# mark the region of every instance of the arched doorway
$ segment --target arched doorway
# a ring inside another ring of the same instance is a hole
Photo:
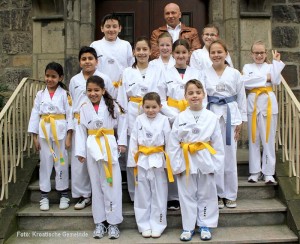
[[[200,34],[203,28],[208,22],[208,1],[200,0],[176,0],[172,1],[168,0],[138,0],[140,1],[132,0],[103,0],[99,1],[95,1],[96,11],[96,19],[95,38],[98,39],[104,37],[100,30],[100,25],[102,17],[107,14],[113,12],[120,16],[123,28],[119,36],[133,44],[137,37],[142,36],[146,36],[150,37],[152,31],[165,23],[163,16],[163,7],[170,2],[176,3],[180,6],[182,14],[182,22],[187,25],[196,28]]]

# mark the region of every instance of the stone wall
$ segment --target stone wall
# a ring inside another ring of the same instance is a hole
[[[32,14],[32,0],[0,0],[0,83],[11,90],[15,88],[22,78],[27,76],[31,76],[32,72],[32,51],[33,47],[32,34],[32,22],[31,18]]]

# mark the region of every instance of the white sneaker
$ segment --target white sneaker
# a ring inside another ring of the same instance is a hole
[[[272,184],[277,183],[274,178],[275,177],[271,176],[264,175],[265,184]]]
[[[120,235],[120,232],[117,226],[118,225],[109,225],[108,228],[108,238],[111,239],[118,239]]]
[[[225,204],[227,208],[236,208],[237,206],[237,204],[235,200],[233,200],[225,199]]]
[[[194,230],[191,231],[183,230],[182,234],[180,236],[180,240],[183,241],[188,241],[192,240],[192,236],[196,233],[195,232]]]
[[[65,197],[61,197],[60,200],[59,209],[63,210],[69,208],[69,205],[70,199]]]
[[[200,239],[205,241],[206,240],[211,240],[212,236],[211,238],[211,233],[209,228],[207,227],[201,227],[199,228],[200,234]]]
[[[105,227],[102,223],[98,223],[97,225],[96,223],[95,229],[93,233],[93,238],[97,239],[101,239],[107,231]]]
[[[223,209],[224,207],[224,202],[222,198],[218,198],[218,207],[219,209]]]
[[[142,236],[145,238],[147,238],[151,237],[152,233],[151,229],[147,230],[146,230],[142,232]]]
[[[91,198],[87,197],[89,198],[85,198],[81,197],[77,203],[75,204],[74,209],[77,210],[81,210],[90,205],[91,205]]]
[[[251,174],[248,178],[248,182],[254,183],[258,182],[258,180],[260,176],[261,173],[259,172],[260,173]]]
[[[48,211],[49,209],[49,199],[48,198],[44,198],[40,200],[40,210],[43,211]]]
[[[159,238],[161,236],[161,232],[156,231],[152,231],[151,235],[153,239],[154,238]]]

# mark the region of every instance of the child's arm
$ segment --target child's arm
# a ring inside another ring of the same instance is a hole
[[[119,151],[124,152],[126,151],[127,141],[128,120],[128,117],[126,113],[122,113],[118,104],[116,102],[115,105],[115,113],[117,117],[117,128]]]
[[[128,154],[127,167],[136,167],[137,165],[134,159],[134,157],[138,150],[138,130],[139,124],[138,126],[138,121],[136,120],[133,127],[130,137],[130,141],[129,145]]]
[[[31,133],[35,134],[39,134],[39,130],[40,116],[40,107],[41,101],[42,91],[39,91],[36,96],[34,102],[33,108],[32,109],[28,126],[28,132]]]
[[[65,147],[67,150],[71,148],[72,142],[72,130],[68,130],[67,133],[65,143]]]
[[[281,72],[285,66],[285,65],[280,59],[281,57],[280,53],[277,52],[277,50],[272,50],[273,60],[271,67],[270,74],[270,82],[274,85],[279,85],[281,82]]]
[[[247,121],[247,102],[245,90],[244,83],[239,72],[237,72],[236,79],[236,86],[237,98],[236,102],[237,102],[240,113],[241,113],[242,121]]]
[[[86,148],[87,134],[86,119],[84,115],[83,108],[84,107],[81,107],[80,114],[80,123],[77,128],[76,130],[75,139],[75,145],[73,145],[75,148],[75,155],[81,163],[85,162],[86,160]]]
[[[34,145],[36,150],[39,151],[41,149],[39,141],[38,134],[33,133],[33,139]]]

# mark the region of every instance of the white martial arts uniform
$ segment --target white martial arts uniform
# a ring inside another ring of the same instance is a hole
[[[167,151],[170,157],[172,168],[174,174],[182,174],[177,177],[179,198],[181,207],[183,230],[194,230],[196,221],[198,226],[217,227],[219,215],[217,193],[216,186],[214,178],[214,174],[223,168],[224,160],[224,148],[222,140],[220,140],[221,132],[218,119],[216,115],[205,108],[197,112],[198,118],[194,118],[194,112],[188,108],[176,117],[169,138]],[[210,142],[210,145],[216,150],[216,154],[212,155],[206,148],[195,152],[194,154],[188,153],[190,173],[187,177],[186,172],[186,162],[184,157],[183,148],[181,148],[181,143],[195,143],[198,142]]]
[[[126,116],[120,113],[118,105],[115,104],[114,112],[117,119],[113,119],[109,113],[103,97],[102,96],[97,114],[93,106],[89,101],[80,108],[80,126],[78,126],[76,135],[75,156],[81,156],[87,159],[87,166],[92,188],[92,211],[95,224],[100,223],[106,220],[110,224],[115,225],[121,223],[123,219],[122,214],[122,193],[121,174],[118,159],[118,146],[114,135],[108,134],[107,137],[112,157],[112,184],[108,184],[103,165],[108,163],[108,156],[105,144],[105,138],[100,136],[100,142],[102,146],[102,153],[94,135],[89,135],[87,130],[112,129],[118,124],[118,145],[127,145],[126,128]]]
[[[71,174],[72,198],[78,198],[82,197],[87,198],[91,196],[91,186],[86,164],[79,162],[77,157],[75,157],[75,149],[74,145],[76,144],[75,137],[76,139],[76,132],[78,125],[78,119],[73,116],[74,130],[73,129],[72,140],[71,167]],[[86,79],[85,79],[82,71],[71,78],[69,86],[70,96],[71,94],[73,105],[73,114],[79,114],[81,105],[88,100],[86,93]],[[106,75],[96,70],[93,75],[100,76],[105,81],[105,86],[109,93],[113,91],[113,89],[110,78]]]
[[[247,108],[248,116],[249,152],[249,168],[250,174],[260,173],[261,172],[265,175],[275,175],[275,169],[276,158],[275,151],[275,139],[277,123],[278,106],[276,97],[273,91],[268,91],[270,92],[260,94],[257,99],[257,117],[256,122],[257,126],[255,138],[256,138],[255,142],[252,142],[252,116],[256,94],[250,92],[248,95],[248,104]],[[272,85],[279,85],[281,82],[281,72],[285,65],[282,61],[273,60],[273,64],[262,63],[264,64],[245,64],[243,68],[243,74],[242,78],[246,89],[250,91],[255,88],[259,88],[272,87]],[[270,134],[267,143],[266,140],[267,110],[268,98],[268,94],[270,98],[272,109],[271,123],[270,130]],[[263,147],[263,154],[261,159],[260,143],[262,143]],[[267,74],[270,74],[271,78],[271,82],[267,82]]]
[[[224,168],[217,174],[215,176],[217,186],[218,196],[221,198],[225,198],[231,200],[236,200],[237,196],[238,187],[237,164],[237,160],[236,156],[237,150],[237,143],[234,139],[234,131],[236,126],[241,124],[243,121],[247,121],[246,100],[244,85],[241,79],[241,76],[239,71],[228,66],[224,70],[223,74],[219,77],[212,66],[203,72],[203,79],[206,86],[207,96],[214,96],[222,98],[228,97],[237,96],[235,101],[222,105],[210,104],[210,110],[218,116],[224,142],[225,152],[225,159]],[[226,132],[227,110],[227,105],[230,109],[231,119],[231,145],[226,145]]]
[[[130,66],[134,63],[134,57],[132,52],[132,48],[129,42],[118,38],[114,41],[107,41],[104,36],[103,39],[92,42],[90,46],[96,50],[98,57],[99,62],[98,63],[98,70],[104,73],[109,76],[112,82],[119,82],[122,78],[122,73],[124,69]],[[111,94],[113,98],[117,99],[117,94],[118,90],[117,86],[115,86]]]
[[[154,119],[149,119],[146,114],[139,115],[134,124],[130,139],[127,167],[138,167],[137,185],[135,187],[134,210],[139,232],[150,230],[161,233],[163,232],[167,225],[166,217],[167,209],[167,197],[168,193],[167,182],[167,177],[164,168],[166,168],[165,157],[163,152],[154,153],[147,156],[140,152],[137,164],[134,160],[134,157],[138,150],[138,146],[153,147],[162,146],[166,145],[171,128],[167,117],[159,113]]]
[[[172,107],[167,104],[167,100],[169,97],[175,100],[184,100],[185,98],[184,93],[184,89],[185,85],[188,81],[192,79],[196,79],[202,82],[205,91],[205,85],[201,79],[201,72],[189,66],[187,66],[183,79],[177,70],[174,66],[164,72],[164,77],[158,85],[159,94],[161,98],[162,104],[162,113],[166,115],[169,119],[171,124],[180,111],[176,107]],[[206,106],[206,97],[204,100],[204,106]]]
[[[149,62],[149,65],[156,65],[160,66],[163,70],[166,70],[173,67],[175,64],[176,63],[174,58],[171,55],[169,60],[168,63],[164,63],[162,60],[161,56],[158,56],[160,57]]]
[[[205,46],[201,49],[198,49],[193,51],[190,59],[190,66],[199,70],[203,70],[212,66],[212,62],[209,56],[209,53]],[[229,65],[229,66],[233,68],[234,67],[229,53],[228,53],[225,59]]]
[[[138,103],[137,102],[129,101],[130,97],[136,97],[142,99],[145,94],[149,92],[158,92],[157,87],[158,82],[163,78],[163,73],[162,69],[158,66],[150,66],[149,64],[144,79],[138,68],[129,67],[124,70],[122,84],[119,88],[117,101],[125,110],[127,115],[128,127],[127,133],[130,136],[133,126],[137,116],[142,113],[142,102]],[[135,189],[133,172],[131,168],[127,168],[127,177],[128,189],[130,196],[131,200],[134,201],[134,189]]]
[[[56,174],[55,179],[55,188],[59,191],[65,190],[69,188],[68,159],[68,154],[65,148],[65,142],[67,131],[73,129],[72,114],[72,109],[68,102],[67,92],[62,87],[58,86],[51,100],[51,98],[47,88],[38,92],[35,99],[29,122],[28,131],[30,133],[38,134],[40,145],[40,159],[39,180],[40,190],[44,192],[51,192],[51,184],[50,179],[53,167],[54,166]],[[51,114],[65,114],[66,119],[61,119],[55,120],[56,130],[60,148],[58,149],[53,136],[50,123],[45,122],[45,126],[50,143],[58,159],[61,151],[64,159],[64,165],[61,165],[60,161],[54,162],[53,156],[50,150],[41,126],[41,115],[50,115]]]

